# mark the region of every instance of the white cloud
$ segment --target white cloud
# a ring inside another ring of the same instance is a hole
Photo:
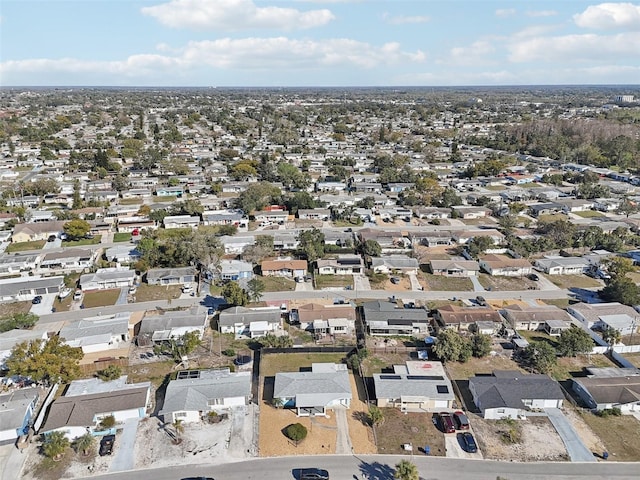
[[[630,57],[640,60],[640,51],[637,46],[640,45],[640,32],[634,32],[609,36],[602,36],[593,34],[579,35],[571,35],[542,38],[532,38],[514,42],[508,46],[510,52],[509,59],[514,62],[529,62],[533,61],[554,62],[580,62],[586,60],[608,60],[614,57]]]
[[[516,9],[499,9],[494,12],[497,17],[504,18],[510,17],[516,14]]]
[[[470,45],[463,47],[456,47],[451,49],[447,58],[440,61],[441,64],[462,65],[475,65],[493,63],[487,56],[496,52],[494,47],[488,40],[478,40]]]
[[[142,8],[141,13],[153,17],[161,23],[172,28],[186,28],[200,30],[219,29],[217,30],[233,31],[251,28],[265,28],[291,30],[296,29],[307,29],[325,25],[336,18],[330,11],[326,9],[303,12],[298,9],[274,7],[259,7],[251,0],[172,0],[167,3]]]
[[[557,29],[557,26],[549,25],[531,25],[513,34],[512,38],[526,38],[539,36],[547,34],[552,31]]]
[[[546,17],[555,16],[559,13],[558,12],[553,10],[545,10],[541,11],[528,11],[527,10],[526,15],[530,17]]]
[[[132,77],[154,74],[157,78],[165,73],[175,74],[178,69],[183,73],[203,67],[244,71],[252,71],[280,69],[295,70],[308,70],[338,67],[371,68],[401,64],[423,62],[427,56],[422,51],[404,52],[398,43],[389,43],[379,46],[348,39],[332,39],[320,42],[309,40],[295,40],[282,37],[269,38],[221,39],[213,41],[195,41],[178,50],[161,43],[158,48],[164,52],[178,52],[174,54],[145,54],[133,55],[122,61],[87,61],[69,58],[59,59],[38,59],[11,61],[0,63],[0,75],[24,73],[36,74],[51,72],[105,74],[114,74]]]
[[[383,19],[388,23],[394,25],[415,24],[419,24],[426,23],[430,21],[430,17],[426,16],[405,16],[401,15],[397,16],[393,16],[387,13],[383,14]]]
[[[603,30],[621,29],[632,30],[640,30],[640,5],[635,5],[631,3],[603,3],[598,5],[590,6],[582,13],[574,15],[573,19],[579,27]]]

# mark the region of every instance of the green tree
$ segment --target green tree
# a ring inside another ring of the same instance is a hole
[[[407,460],[402,460],[395,465],[394,478],[398,480],[419,480],[419,474],[417,466],[411,462]]]
[[[248,186],[246,190],[240,193],[235,203],[236,207],[241,209],[248,215],[257,210],[262,210],[265,206],[276,203],[280,203],[281,197],[281,192],[279,188],[267,182],[257,182]]]
[[[378,242],[372,239],[368,239],[362,244],[361,249],[363,254],[367,256],[376,257],[380,256],[382,252],[382,248]]]
[[[66,437],[64,432],[60,431],[53,431],[45,436],[45,439],[42,446],[42,451],[46,457],[56,460],[60,459],[70,445],[69,439]]]
[[[95,444],[96,443],[95,438],[91,433],[88,432],[83,435],[75,439],[72,446],[76,452],[81,452],[83,456],[87,456]]]
[[[633,261],[629,258],[615,256],[611,258],[604,261],[604,266],[607,272],[611,276],[611,281],[615,281],[624,279],[628,273],[630,273],[634,271]]]
[[[72,209],[78,209],[82,208],[83,204],[83,201],[81,193],[80,182],[78,179],[75,179],[73,186],[73,198]]]
[[[540,373],[548,373],[557,364],[556,351],[549,343],[542,341],[538,342],[534,341],[523,349],[521,356],[523,363],[531,369]]]
[[[558,340],[557,351],[561,356],[565,357],[569,356],[574,357],[578,354],[584,354],[590,352],[593,347],[593,341],[590,335],[586,331],[579,327],[572,325],[569,329],[562,332]]]
[[[469,252],[469,254],[476,258],[481,255],[488,249],[494,246],[494,242],[492,238],[487,236],[476,236],[469,241],[467,245],[467,249]]]
[[[84,238],[89,232],[91,228],[90,224],[86,220],[76,219],[68,222],[63,225],[63,229],[69,240],[76,240]]]
[[[223,286],[221,293],[227,303],[231,305],[242,306],[246,305],[248,302],[248,296],[247,294],[238,283],[234,281],[230,281]]]
[[[116,420],[114,415],[110,415],[105,417],[99,422],[99,427],[106,430],[113,428],[116,424]]]
[[[607,284],[599,293],[600,298],[608,302],[616,302],[631,306],[640,304],[640,287],[629,278],[625,277],[607,281]]]
[[[120,378],[122,375],[122,370],[119,366],[115,365],[109,365],[104,369],[96,371],[96,376],[100,379],[104,381],[111,381]]]
[[[309,230],[302,230],[298,236],[300,252],[304,254],[309,262],[313,262],[318,259],[324,256],[325,237],[323,232],[315,227]]]
[[[30,313],[19,312],[0,318],[0,332],[5,332],[16,329],[28,329],[34,326],[40,318],[36,314]]]
[[[246,293],[247,291],[248,299],[252,302],[256,302],[261,298],[263,293],[265,289],[265,285],[263,281],[259,278],[254,276],[254,277],[250,279],[247,283],[247,288]]]
[[[474,357],[481,358],[486,356],[490,354],[492,349],[492,344],[491,337],[488,335],[479,333],[471,336],[471,342],[472,354]]]
[[[456,331],[452,329],[443,329],[438,334],[437,339],[433,347],[433,350],[440,360],[444,362],[453,361],[465,362],[471,357],[472,351],[472,346],[468,339],[462,336]]]
[[[296,446],[297,446],[299,442],[305,439],[308,433],[307,428],[300,423],[294,423],[296,424],[291,424],[286,427],[284,431],[285,436],[291,440],[294,441]]]
[[[602,332],[602,339],[611,346],[615,345],[620,342],[622,337],[621,332],[617,329],[607,326]]]
[[[377,406],[372,404],[369,408],[368,417],[369,422],[372,426],[376,426],[380,424],[384,421],[384,415],[381,409]]]
[[[6,361],[6,366],[10,375],[19,375],[32,378],[36,382],[48,385],[59,382],[67,383],[80,375],[79,361],[83,356],[81,349],[70,347],[62,342],[59,336],[55,336],[47,340],[38,339],[17,344],[11,351],[10,355]]]
[[[632,214],[638,213],[639,209],[638,205],[636,203],[632,202],[626,197],[621,204],[620,204],[616,210],[616,213],[624,215],[628,218]]]

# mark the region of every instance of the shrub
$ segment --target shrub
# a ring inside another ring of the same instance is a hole
[[[307,428],[303,425],[299,423],[294,423],[296,424],[291,424],[285,428],[284,434],[290,439],[295,442],[296,445],[301,441],[305,439],[308,433]]]
[[[620,408],[616,407],[613,407],[613,408],[601,410],[596,412],[596,415],[605,418],[609,416],[621,416],[621,412]]]
[[[102,420],[99,425],[101,428],[108,429],[113,428],[116,424],[115,416],[111,415],[102,419]]]
[[[233,357],[236,355],[236,351],[232,348],[228,348],[224,350],[223,349],[222,354],[229,357]]]
[[[118,378],[122,375],[122,371],[120,367],[115,365],[110,365],[102,370],[97,371],[96,376],[100,379],[104,381],[109,381],[114,380]]]

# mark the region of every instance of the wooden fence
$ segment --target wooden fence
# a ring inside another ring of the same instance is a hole
[[[79,365],[80,368],[83,375],[87,375],[95,373],[108,367],[109,366],[114,365],[120,367],[126,367],[130,364],[128,358],[115,358],[113,359],[107,359],[94,362],[90,364],[83,364]]]

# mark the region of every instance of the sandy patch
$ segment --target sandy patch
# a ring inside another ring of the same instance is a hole
[[[368,415],[368,407],[365,401],[364,386],[361,382],[357,382],[354,375],[350,375],[351,387],[353,394],[353,398],[351,402],[351,407],[347,414],[349,433],[354,453],[360,454],[377,453],[377,448],[374,442],[373,432],[371,427],[360,420]]]
[[[562,410],[566,419],[569,421],[587,448],[593,452],[601,452],[607,450],[606,448],[600,439],[593,431],[589,425],[581,418],[574,408],[570,407],[564,407]]]

